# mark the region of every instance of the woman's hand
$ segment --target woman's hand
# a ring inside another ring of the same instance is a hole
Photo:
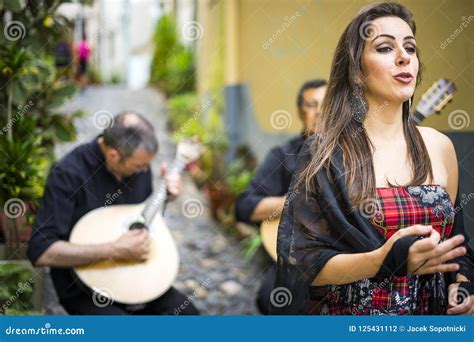
[[[474,295],[469,295],[468,291],[462,290],[458,292],[459,287],[459,283],[454,283],[449,286],[448,291],[448,298],[449,308],[447,311],[447,315],[474,315]]]
[[[382,261],[383,261],[397,240],[403,237],[417,235],[426,237],[415,242],[410,246],[408,255],[407,266],[408,273],[421,275],[424,274],[430,274],[438,272],[450,272],[457,271],[459,267],[456,263],[446,264],[445,262],[457,257],[464,255],[467,250],[463,247],[457,247],[465,240],[462,235],[455,236],[439,244],[440,236],[438,232],[430,226],[426,225],[414,225],[403,229],[400,229],[386,241],[386,243],[379,249]]]
[[[417,241],[409,248],[408,261],[408,273],[420,275],[427,274],[431,274],[439,272],[453,272],[459,270],[459,265],[455,263],[446,263],[453,259],[466,254],[466,248],[458,246],[464,242],[464,235],[457,235],[439,243],[440,239],[440,234],[433,228],[430,233],[429,237]]]

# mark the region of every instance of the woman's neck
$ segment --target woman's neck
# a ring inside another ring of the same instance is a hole
[[[403,128],[402,103],[392,103],[386,100],[380,100],[368,99],[368,111],[364,123],[365,128],[372,141],[377,140],[381,140],[388,142],[400,139],[404,135]]]

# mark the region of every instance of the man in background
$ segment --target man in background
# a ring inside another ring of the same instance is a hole
[[[297,95],[297,106],[299,115],[304,127],[303,132],[282,145],[275,147],[268,153],[245,192],[240,195],[236,204],[236,217],[238,221],[255,224],[260,224],[263,220],[279,218],[285,202],[286,194],[290,186],[293,174],[295,173],[297,157],[306,137],[315,130],[316,119],[321,110],[321,106],[325,95],[327,82],[321,79],[316,79],[303,83]],[[262,314],[269,314],[270,300],[276,263],[272,264],[264,274],[264,278],[256,299],[257,307]]]

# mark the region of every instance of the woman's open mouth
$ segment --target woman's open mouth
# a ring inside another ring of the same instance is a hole
[[[409,73],[401,73],[394,76],[394,78],[400,82],[404,83],[405,84],[409,84],[413,80],[413,76]]]

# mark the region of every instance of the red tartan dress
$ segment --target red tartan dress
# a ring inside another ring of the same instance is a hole
[[[447,309],[447,288],[442,274],[438,273],[424,276],[410,275],[398,277],[364,279],[350,284],[328,286],[328,292],[322,302],[320,315],[392,315],[415,314],[445,314]],[[454,208],[446,190],[441,185],[424,185],[418,186],[383,188],[377,188],[377,194],[375,204],[375,209],[369,220],[373,225],[377,229],[388,239],[399,229],[418,224],[425,225],[431,225],[441,234],[441,239],[445,239],[450,236],[454,221]]]

